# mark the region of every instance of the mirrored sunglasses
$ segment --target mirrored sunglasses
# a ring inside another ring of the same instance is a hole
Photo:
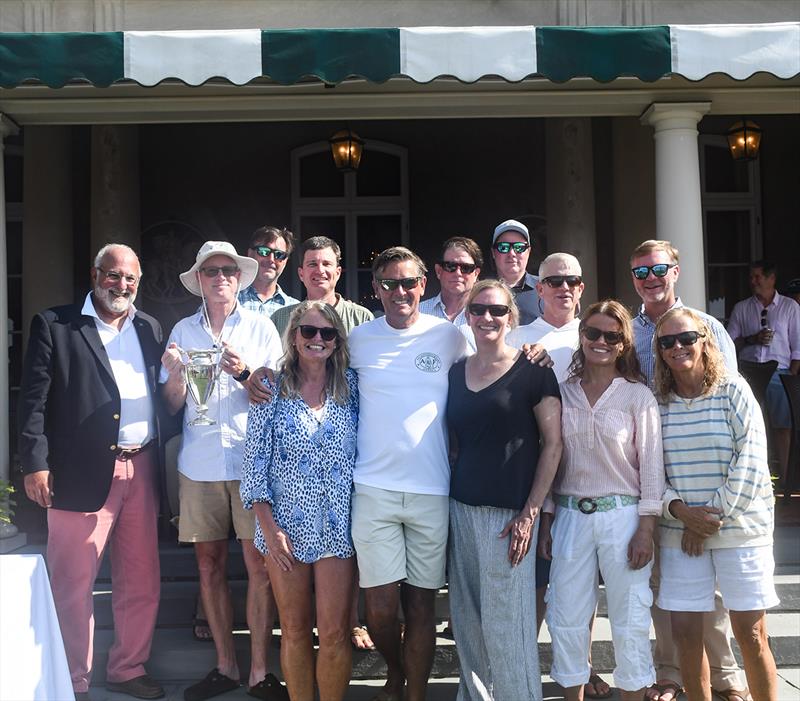
[[[469,313],[474,316],[484,316],[487,310],[492,317],[501,317],[510,313],[510,306],[499,304],[488,304],[473,303],[468,306]]]
[[[393,291],[401,286],[406,290],[411,290],[418,286],[418,285],[422,277],[410,277],[412,278],[394,279],[378,279],[377,282],[385,291]]]
[[[659,347],[664,350],[672,348],[675,345],[676,341],[680,341],[681,346],[686,346],[693,345],[701,338],[705,337],[705,334],[697,331],[687,331],[677,334],[666,335],[658,337],[657,342]]]
[[[323,341],[330,342],[338,337],[338,333],[336,329],[332,327],[319,327],[311,325],[299,325],[299,329],[302,337],[308,340],[314,339],[318,333]]]
[[[578,275],[553,275],[541,279],[542,283],[547,285],[552,288],[558,288],[562,286],[565,281],[570,288],[578,286],[582,283],[582,277]]]
[[[239,270],[238,266],[211,266],[200,268],[200,272],[207,278],[214,278],[218,276],[220,272],[226,277],[233,277]]]
[[[581,332],[586,339],[592,342],[597,341],[602,336],[607,344],[611,345],[615,345],[623,342],[624,336],[622,332],[604,331],[592,326],[585,326]]]
[[[438,263],[443,270],[449,273],[453,273],[460,269],[463,275],[467,275],[473,273],[477,266],[473,263],[466,263],[446,261],[442,261]]]
[[[265,246],[257,246],[252,249],[258,254],[258,255],[265,258],[272,254],[275,260],[280,261],[286,260],[289,254],[285,251]]]
[[[656,277],[664,277],[671,268],[676,267],[676,264],[657,264],[652,266],[638,266],[631,269],[631,271],[634,277],[639,280],[646,280],[650,272]]]
[[[530,248],[530,244],[525,242],[499,242],[494,244],[494,247],[499,253],[506,254],[513,250],[514,253],[521,254]]]

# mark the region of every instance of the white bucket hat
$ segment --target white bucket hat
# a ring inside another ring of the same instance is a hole
[[[238,255],[232,244],[222,241],[207,241],[202,246],[197,255],[195,264],[187,271],[180,274],[180,280],[188,291],[197,296],[202,296],[196,273],[207,259],[216,255],[223,255],[233,259],[241,271],[238,292],[251,285],[257,275],[259,266],[257,261],[248,257]]]

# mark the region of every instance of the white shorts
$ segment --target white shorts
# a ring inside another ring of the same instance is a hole
[[[679,548],[662,546],[660,550],[661,581],[657,604],[659,608],[670,611],[699,612],[714,612],[715,587],[719,588],[725,608],[734,611],[756,611],[770,608],[780,604],[774,585],[774,561],[772,545],[753,547],[718,548],[704,551],[701,556],[689,556]]]

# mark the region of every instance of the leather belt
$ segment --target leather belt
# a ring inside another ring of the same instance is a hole
[[[151,446],[155,442],[152,440],[139,447],[131,448],[121,448],[117,450],[116,455],[117,459],[122,460],[128,460],[140,453]]]

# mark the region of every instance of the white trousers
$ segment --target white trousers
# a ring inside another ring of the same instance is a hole
[[[650,609],[653,599],[649,583],[652,561],[640,570],[632,570],[627,560],[628,545],[638,526],[638,509],[635,504],[608,511],[584,514],[574,509],[557,507],[553,526],[552,563],[548,593],[546,619],[552,640],[553,656],[551,677],[564,688],[578,686],[589,682],[590,619],[597,605],[598,591],[598,567],[605,583],[616,665],[613,673],[615,685],[623,690],[634,691],[652,684],[656,681],[649,637]]]

